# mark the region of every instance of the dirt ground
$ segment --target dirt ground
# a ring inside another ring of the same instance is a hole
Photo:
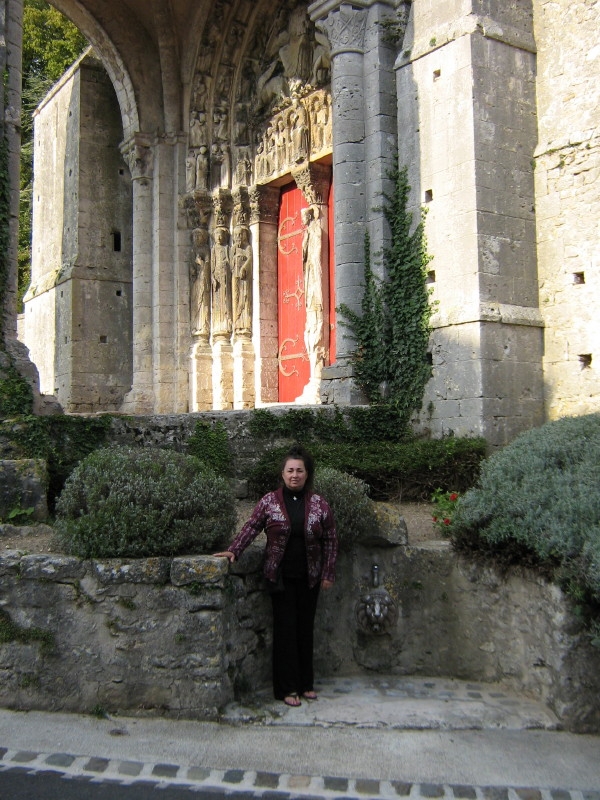
[[[24,527],[4,526],[0,525],[0,551],[15,550],[28,554],[46,554],[58,551],[52,545],[53,531],[49,526]],[[421,542],[435,540],[440,538],[439,534],[432,521],[432,504],[411,502],[397,504],[399,513],[403,516],[407,524],[409,544],[417,544]],[[238,501],[238,519],[239,525],[243,524],[251,512],[254,504],[248,501]]]

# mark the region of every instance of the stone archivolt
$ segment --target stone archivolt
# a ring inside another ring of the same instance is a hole
[[[234,9],[224,0],[216,3],[205,29],[191,89],[185,195],[181,203],[191,228],[190,301],[193,385],[197,387],[193,410],[215,407],[231,407],[230,370],[236,371],[236,358],[253,359],[252,353],[254,264],[259,252],[253,227],[277,214],[277,210],[266,212],[261,189],[288,176],[296,181],[310,205],[323,202],[321,187],[314,184],[313,164],[332,152],[331,94],[329,89],[330,63],[327,40],[309,19],[305,3],[284,3],[275,16],[265,4],[240,1]],[[252,392],[246,385],[236,404],[253,405]],[[313,333],[319,350],[318,363],[322,363],[322,336]],[[319,256],[315,274],[320,274],[320,240],[311,249]],[[314,207],[315,223],[320,232],[319,210]]]

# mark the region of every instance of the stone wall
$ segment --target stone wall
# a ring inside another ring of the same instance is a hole
[[[600,23],[600,9],[596,3],[566,0],[555,2],[535,0],[534,5],[538,55],[537,100],[539,127],[539,138],[535,156],[537,239],[539,262],[540,306],[546,328],[544,371],[547,413],[550,418],[589,413],[598,409],[597,344],[600,334],[598,317],[600,250],[598,223],[600,215],[600,102],[598,27]]]
[[[132,383],[132,222],[131,178],[118,150],[123,131],[114,89],[102,65],[89,53],[72,67],[46,97],[35,114],[35,141],[36,161],[33,210],[32,281],[25,298],[25,313],[19,330],[40,372],[41,394],[55,395],[67,412],[117,411]]]
[[[415,217],[421,207],[427,208],[426,230],[431,260],[427,279],[436,305],[432,323],[432,378],[427,387],[419,427],[438,435],[482,435],[495,447],[506,444],[522,431],[543,423],[542,320],[539,314],[535,243],[533,155],[537,139],[535,93],[535,47],[531,9],[523,4],[487,3],[464,2],[439,4],[413,3],[402,51],[396,62],[400,164],[408,166]]]
[[[224,560],[206,556],[125,561],[83,562],[68,556],[3,553],[0,559],[0,626],[14,625],[12,640],[0,644],[0,705],[11,708],[85,712],[95,709],[132,713],[159,713],[188,718],[215,718],[225,703],[268,685],[270,678],[270,605],[261,580],[262,545],[257,542],[230,570]],[[359,674],[364,670],[385,673],[452,677],[480,681],[498,681],[548,704],[568,730],[600,731],[600,652],[591,648],[559,589],[525,571],[516,571],[505,577],[456,557],[444,542],[428,548],[359,547],[354,554],[341,554],[338,579],[332,591],[321,595],[316,631],[316,669],[320,676]],[[372,566],[378,564],[382,583],[399,610],[397,621],[388,632],[378,634],[359,628],[355,608],[362,595],[370,590]]]

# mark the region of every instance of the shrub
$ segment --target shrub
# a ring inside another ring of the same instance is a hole
[[[341,547],[345,549],[349,549],[358,540],[364,536],[372,534],[378,527],[374,506],[368,495],[368,487],[364,482],[352,476],[328,467],[322,467],[316,470],[314,483],[316,492],[324,497],[331,506]]]
[[[526,432],[483,464],[478,485],[459,499],[450,532],[454,546],[461,550],[476,550],[492,554],[506,563],[532,563],[544,568],[578,603],[600,605],[600,413],[574,418],[565,418]]]
[[[451,438],[441,439],[413,439],[405,442],[375,441],[368,443],[310,443],[310,449],[318,465],[332,467],[361,479],[369,486],[371,498],[386,499],[395,498],[429,500],[435,489],[462,492],[474,485],[479,474],[479,467],[485,456],[486,444],[482,438]],[[279,467],[287,447],[269,449],[259,460],[251,473],[251,487],[260,496],[277,484]]]
[[[166,450],[117,447],[98,450],[86,457],[71,474],[58,500],[56,525],[60,544],[66,552],[84,558],[175,556],[181,554],[204,553],[230,538],[236,522],[234,502],[228,482],[193,457]]]

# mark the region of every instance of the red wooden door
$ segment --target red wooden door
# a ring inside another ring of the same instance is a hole
[[[304,281],[302,255],[303,226],[300,212],[308,206],[303,195],[294,183],[282,189],[278,225],[278,330],[279,402],[293,402],[302,392],[310,377],[310,368],[304,340],[304,332],[306,317],[304,297]]]

